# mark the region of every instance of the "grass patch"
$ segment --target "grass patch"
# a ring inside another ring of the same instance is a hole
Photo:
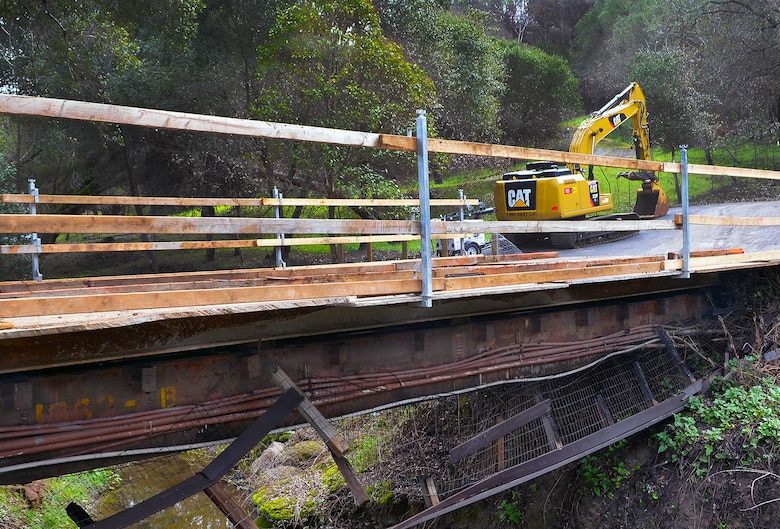
[[[8,522],[10,526],[23,527],[27,529],[46,529],[56,527],[70,527],[74,524],[66,514],[65,507],[71,502],[86,506],[104,492],[120,484],[119,475],[109,469],[100,469],[49,479],[45,481],[40,498],[36,500],[29,500],[21,487],[0,487],[0,524]]]

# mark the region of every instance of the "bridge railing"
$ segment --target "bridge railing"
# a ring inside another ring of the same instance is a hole
[[[96,214],[87,209],[83,214],[2,214],[3,233],[28,234],[81,234],[106,237],[113,235],[210,236],[232,236],[240,239],[185,240],[138,242],[95,242],[0,245],[0,254],[30,254],[123,251],[295,246],[318,244],[341,244],[409,241],[420,239],[419,222],[410,220],[386,220],[299,218],[282,218],[258,216],[188,216],[112,215]],[[186,208],[212,207],[265,208],[266,215],[281,207],[326,207],[359,208],[366,207],[419,208],[419,199],[367,199],[201,198],[51,195],[33,195],[1,194],[0,202],[7,203],[47,205],[78,205],[87,207],[114,206],[166,206]],[[477,199],[431,199],[431,205],[438,207],[463,208],[478,206]],[[437,238],[455,238],[463,235],[443,231],[435,234]],[[292,237],[288,235],[312,235],[312,237]]]
[[[430,283],[430,238],[461,237],[474,232],[474,222],[431,220],[430,205],[464,206],[463,201],[432,201],[428,199],[427,159],[430,152],[522,160],[548,160],[559,163],[616,167],[631,170],[772,179],[780,180],[780,172],[739,168],[640,160],[521,147],[427,138],[424,113],[418,113],[417,136],[403,136],[332,129],[65,100],[0,94],[0,113],[103,122],[196,132],[240,135],[292,141],[414,152],[418,154],[419,176],[419,200],[405,201],[350,200],[336,205],[373,206],[411,206],[420,208],[420,220],[307,219],[271,218],[83,215],[38,214],[37,206],[44,203],[99,204],[104,200],[126,205],[262,205],[278,209],[281,205],[306,205],[305,199],[226,199],[119,197],[68,197],[44,195],[3,195],[3,201],[27,202],[36,215],[3,215],[1,232],[30,235],[30,244],[0,246],[0,253],[27,253],[35,256],[46,253],[96,251],[157,250],[265,246],[278,248],[295,244],[395,241],[421,240],[423,284]],[[176,235],[211,237],[216,240],[191,240],[94,243],[41,244],[36,238],[38,233]],[[480,231],[488,233],[537,233],[593,231],[589,224],[567,221],[487,221],[480,224]],[[683,228],[694,222],[710,220],[693,218],[686,209],[681,220],[661,219],[650,221],[600,221],[599,229],[605,231],[667,230]],[[763,224],[778,225],[777,219],[762,219]],[[333,205],[332,201],[310,199],[321,205]],[[318,237],[286,237],[282,234],[309,235]],[[738,226],[752,221],[732,219]]]

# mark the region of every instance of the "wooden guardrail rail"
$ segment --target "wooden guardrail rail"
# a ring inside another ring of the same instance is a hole
[[[250,136],[293,141],[325,143],[337,145],[416,152],[418,147],[416,137],[372,133],[215,116],[40,97],[0,94],[0,113],[125,124],[145,127]],[[648,171],[682,173],[681,163],[639,160],[597,155],[590,155],[543,149],[429,138],[427,148],[431,152],[526,160],[548,160],[560,163],[605,166]],[[689,173],[718,176],[729,176],[780,180],[780,172],[732,167],[688,164]]]
[[[337,244],[411,241],[420,238],[419,222],[409,221],[342,219],[304,219],[220,216],[216,217],[86,215],[72,214],[3,214],[1,232],[19,234],[37,233],[94,234],[105,235],[128,234],[176,235],[237,235],[245,238],[236,240],[70,243],[42,244],[0,245],[0,254],[33,254],[113,251],[164,250],[255,247],[271,247],[322,244]],[[245,198],[149,197],[60,195],[29,195],[1,194],[0,202],[23,204],[72,204],[94,206],[179,206],[183,207],[214,206],[294,207],[299,206],[367,207],[419,207],[419,199],[379,199]],[[479,205],[476,199],[432,199],[430,205],[440,207],[470,207]],[[279,237],[283,234],[321,234],[317,237]],[[442,233],[440,238],[452,238],[463,235]]]
[[[25,253],[35,254],[73,252],[288,246],[299,244],[340,244],[354,242],[405,241],[432,238],[456,238],[475,232],[475,222],[423,220],[299,219],[277,218],[80,215],[38,214],[33,215],[2,214],[1,233],[32,234],[43,233],[160,235],[166,238],[176,235],[189,239],[205,236],[216,240],[195,240],[1,245],[0,254]],[[422,175],[420,191],[425,204],[458,207],[475,205],[476,201],[427,201],[427,157],[429,152],[495,157],[520,160],[542,159],[557,162],[679,173],[685,177],[689,173],[756,178],[780,179],[780,172],[728,167],[650,161],[521,147],[425,138],[424,113],[418,115],[418,135],[422,138],[333,129],[56,99],[0,94],[0,113],[113,123],[196,132],[240,135],[294,141],[417,152]],[[128,197],[95,197],[52,195],[1,195],[0,200],[37,207],[43,204],[52,204],[196,207],[210,205],[270,207],[278,211],[281,206],[331,206],[412,207],[423,204],[422,200],[326,199]],[[488,233],[536,233],[593,231],[595,224],[590,222],[552,221],[512,222],[482,221],[477,231]],[[672,230],[680,227],[680,221],[662,219],[650,221],[598,221],[598,231]],[[423,252],[423,297],[429,297],[432,279],[430,263]],[[755,226],[760,221],[735,218],[717,222]],[[715,221],[688,215],[682,229],[686,234],[688,224]],[[761,225],[779,225],[774,219],[761,219]]]

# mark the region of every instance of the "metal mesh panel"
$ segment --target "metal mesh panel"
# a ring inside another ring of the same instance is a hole
[[[419,405],[401,435],[416,436],[414,442],[403,445],[404,459],[417,452],[412,458],[420,464],[413,469],[415,475],[432,471],[440,496],[450,495],[499,471],[528,461],[594,433],[609,425],[632,416],[667,398],[675,395],[691,383],[674,357],[656,344],[650,344],[642,349],[608,358],[589,368],[574,373],[542,380],[511,383]],[[545,399],[550,401],[550,412],[525,424],[481,447],[473,453],[453,463],[446,461],[451,450],[502,422],[524,412]],[[417,479],[402,476],[403,469],[394,468],[396,491],[416,496],[420,494]],[[397,448],[388,455],[390,460],[402,457]]]

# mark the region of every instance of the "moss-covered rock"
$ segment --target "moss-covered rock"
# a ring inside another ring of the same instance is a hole
[[[263,518],[271,522],[277,522],[299,520],[304,520],[314,516],[327,495],[327,491],[320,475],[313,470],[305,471],[288,466],[275,468],[265,472],[262,477],[265,482],[253,495],[253,500]],[[270,479],[276,474],[277,479]]]
[[[324,443],[314,440],[304,440],[286,448],[284,454],[284,459],[287,464],[304,465],[310,462],[323,454],[326,450]]]

